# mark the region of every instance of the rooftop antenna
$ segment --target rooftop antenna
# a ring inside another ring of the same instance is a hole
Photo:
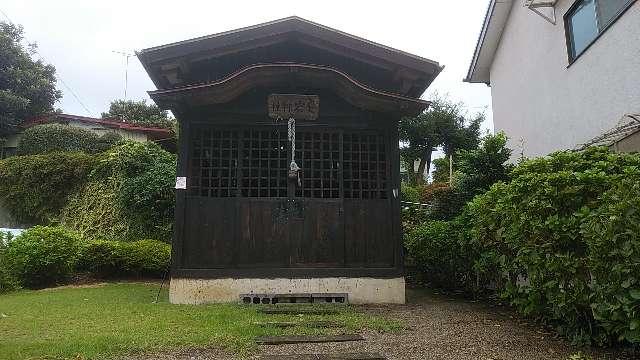
[[[124,93],[124,101],[128,100],[127,99],[128,78],[128,72],[129,58],[136,55],[130,53],[119,51],[112,51],[112,52],[120,55],[125,57],[125,72]],[[124,115],[121,116],[121,121],[125,123]]]
[[[120,55],[125,57],[125,73],[124,94],[124,99],[126,102],[127,98],[128,76],[128,72],[129,58],[136,55],[130,53],[119,51],[112,51],[112,52]]]

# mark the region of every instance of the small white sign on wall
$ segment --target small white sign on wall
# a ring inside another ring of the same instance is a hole
[[[175,189],[186,189],[187,182],[187,178],[185,177],[178,177],[177,176],[176,181]]]

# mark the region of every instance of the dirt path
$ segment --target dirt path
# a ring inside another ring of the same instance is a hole
[[[432,359],[453,360],[504,360],[521,359],[532,360],[537,359],[564,360],[579,351],[536,325],[527,323],[514,317],[510,310],[481,303],[452,299],[439,295],[410,292],[409,305],[360,306],[360,310],[403,321],[408,329],[393,334],[368,332],[363,333],[366,341],[349,343],[261,346],[255,356],[269,354],[294,354],[378,352],[393,360],[428,360]],[[177,353],[156,355],[145,359],[215,360],[232,358],[215,350],[186,350]],[[634,359],[639,358],[628,354],[614,354],[610,352],[593,352],[582,350],[596,360]]]

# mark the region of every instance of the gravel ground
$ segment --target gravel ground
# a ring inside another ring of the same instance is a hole
[[[480,303],[448,298],[440,295],[429,295],[412,292],[409,305],[360,306],[359,310],[403,321],[407,329],[397,333],[362,332],[367,341],[345,343],[260,346],[253,359],[257,359],[258,355],[289,354],[298,354],[375,352],[385,355],[388,359],[401,360],[409,359],[422,360],[436,359],[451,360],[482,360],[551,359],[565,360],[580,349],[571,348],[565,341],[556,338],[538,325],[528,323],[514,316],[509,309]],[[182,350],[178,352],[148,355],[134,358],[138,360],[158,359],[163,360],[210,360],[233,359],[234,357],[214,349]],[[581,350],[595,360],[640,359],[639,355],[621,353]]]

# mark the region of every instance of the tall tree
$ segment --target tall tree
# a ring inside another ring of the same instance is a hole
[[[138,101],[128,100],[116,100],[111,102],[109,109],[107,112],[102,113],[102,118],[115,118],[135,124],[150,126],[155,126],[169,128],[173,126],[174,120],[170,117],[168,112],[159,108],[159,107],[154,104],[147,104],[145,100]]]
[[[460,160],[458,163],[459,179],[457,177],[457,187],[467,202],[475,196],[485,192],[495,183],[499,181],[507,182],[514,165],[508,162],[511,156],[512,152],[507,146],[507,136],[502,131],[494,135],[488,134],[482,139],[481,144],[477,149],[469,150],[462,150],[457,153]]]
[[[38,49],[35,44],[24,45],[23,40],[23,26],[0,22],[0,139],[18,131],[18,125],[25,120],[37,116],[54,111],[53,104],[63,95],[56,88],[55,68],[51,65],[32,59]]]
[[[458,150],[476,148],[479,142],[480,125],[484,118],[481,114],[468,121],[465,116],[466,114],[462,103],[455,103],[447,98],[436,95],[429,109],[416,117],[403,118],[399,124],[399,133],[401,144],[401,154],[409,172],[411,181],[419,183],[424,182],[424,174],[430,172],[432,154],[439,147],[444,147],[445,153],[450,154]],[[419,161],[418,171],[414,171],[413,165],[415,160]]]

